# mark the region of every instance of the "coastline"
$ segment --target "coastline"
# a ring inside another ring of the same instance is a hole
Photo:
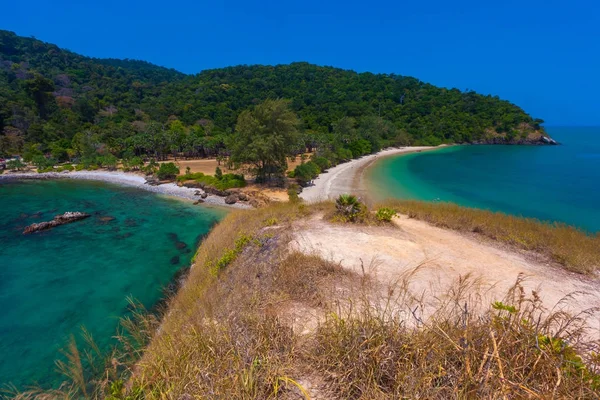
[[[0,175],[0,182],[11,180],[37,180],[60,179],[86,180],[103,182],[107,183],[133,187],[158,194],[189,201],[194,201],[203,200],[202,204],[210,206],[218,206],[241,209],[252,209],[248,205],[237,203],[230,205],[225,203],[224,198],[210,194],[206,199],[202,199],[195,193],[203,190],[178,186],[174,183],[168,183],[155,186],[146,184],[146,180],[143,176],[136,174],[117,171],[74,171],[70,172],[26,173],[10,173]]]
[[[366,169],[379,159],[402,154],[407,154],[424,151],[429,151],[446,147],[447,145],[439,146],[422,146],[391,148],[385,149],[377,153],[369,155],[338,165],[319,175],[314,181],[313,185],[305,188],[299,196],[307,202],[312,203],[333,199],[337,197],[341,194],[350,193],[367,200],[369,199],[369,191],[364,182],[364,173]]]

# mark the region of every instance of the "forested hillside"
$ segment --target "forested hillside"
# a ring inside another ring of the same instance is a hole
[[[32,38],[20,37],[11,32],[0,31],[0,154],[46,155],[56,161],[91,158],[108,153],[117,157],[136,155],[159,158],[170,152],[198,156],[227,155],[236,137],[236,123],[240,113],[267,99],[288,98],[290,108],[300,119],[300,140],[288,149],[290,153],[299,153],[305,148],[326,148],[331,152],[356,156],[390,145],[486,142],[517,142],[538,139],[543,132],[539,125],[544,121],[534,119],[517,106],[496,97],[436,87],[413,78],[389,74],[361,73],[303,63],[274,66],[240,66],[204,71],[194,77],[141,61],[88,58]]]

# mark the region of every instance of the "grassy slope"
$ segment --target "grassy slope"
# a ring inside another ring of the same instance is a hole
[[[354,275],[319,258],[284,252],[294,220],[319,212],[331,213],[330,203],[312,207],[283,205],[246,213],[232,213],[212,232],[200,248],[188,282],[171,304],[169,314],[138,367],[132,383],[150,398],[193,396],[197,398],[306,398],[317,395],[327,398],[446,398],[479,397],[483,398],[528,397],[532,398],[594,396],[599,386],[597,358],[583,361],[576,352],[589,350],[590,342],[581,342],[581,320],[559,313],[542,315],[544,310],[538,299],[525,297],[518,282],[505,299],[480,314],[471,312],[466,298],[469,282],[459,282],[438,306],[438,312],[426,322],[399,312],[415,305],[406,303],[406,286],[400,285],[387,294],[385,301],[372,301],[373,290],[367,277]],[[285,318],[291,309],[311,310],[303,315],[321,315],[320,324],[309,331],[298,329]]]

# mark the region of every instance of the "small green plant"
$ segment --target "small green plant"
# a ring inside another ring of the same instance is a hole
[[[289,199],[290,202],[292,203],[296,203],[300,201],[300,198],[298,192],[298,185],[294,184],[293,184],[288,188],[287,192]]]
[[[185,176],[190,176],[191,174],[191,169],[188,165],[186,168]]]
[[[274,218],[270,218],[265,221],[265,225],[268,226],[273,226],[277,224],[278,223],[278,219],[273,217]]]
[[[381,222],[391,222],[392,218],[397,214],[395,210],[390,208],[384,207],[382,207],[377,210],[376,215],[377,220]]]
[[[219,180],[221,180],[223,178],[223,174],[221,169],[220,167],[216,167],[215,173],[214,177]]]
[[[348,194],[341,194],[336,200],[336,208],[338,215],[342,220],[347,221],[353,222],[357,220],[364,208],[363,204],[359,200],[356,196]]]
[[[179,168],[173,163],[163,163],[158,170],[157,174],[158,178],[162,180],[167,179],[175,179],[176,177],[180,172]]]

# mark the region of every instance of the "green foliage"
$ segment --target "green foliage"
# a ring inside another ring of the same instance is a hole
[[[357,221],[359,217],[364,210],[364,205],[360,202],[356,196],[348,194],[341,194],[336,200],[336,208],[338,217],[343,221],[348,221],[353,222]]]
[[[18,171],[22,169],[26,166],[20,159],[13,159],[9,161],[6,164],[7,169],[12,170],[16,170]]]
[[[117,158],[114,155],[110,154],[106,154],[108,155],[101,156],[96,158],[98,167],[104,167],[110,170],[114,170],[117,168],[118,162]]]
[[[293,184],[288,188],[287,192],[289,199],[290,203],[296,203],[300,202],[300,198],[298,192],[298,185]]]
[[[385,207],[380,207],[376,212],[376,219],[381,222],[391,222],[392,218],[397,214],[395,210],[391,208]]]
[[[295,178],[303,185],[314,179],[321,173],[321,170],[315,161],[310,161],[299,165],[295,168],[293,176]]]
[[[320,156],[315,156],[312,158],[312,162],[313,162],[318,166],[321,171],[324,171],[331,167],[331,161],[324,157]]]
[[[177,182],[183,182],[187,180],[193,180],[205,186],[209,186],[223,191],[228,189],[245,187],[246,183],[244,175],[236,174],[222,174],[220,180],[215,176],[210,176],[199,172],[197,173],[192,173],[177,177]]]
[[[209,263],[209,268],[212,274],[216,275],[225,268],[232,263],[243,250],[245,246],[253,240],[252,236],[244,234],[240,234],[235,241],[234,248],[230,249],[225,249],[222,256],[213,263]]]
[[[485,141],[519,141],[532,132],[543,133],[542,120],[534,119],[517,106],[499,98],[456,89],[439,88],[410,77],[387,74],[362,73],[302,63],[274,66],[239,66],[205,71],[193,76],[140,61],[94,59],[81,56],[35,39],[20,37],[12,32],[0,32],[0,83],[0,154],[23,154],[25,161],[47,153],[57,162],[83,163],[87,169],[107,162],[96,159],[109,153],[127,160],[134,156],[164,161],[168,156],[217,157],[219,164],[230,154],[232,163],[253,163],[259,181],[282,176],[286,169],[286,156],[315,150],[319,161],[314,160],[322,171],[328,168],[322,157],[334,164],[367,154],[388,146],[415,144],[467,143]],[[127,170],[142,168],[139,162],[134,166],[123,163]],[[155,167],[148,167],[144,172],[155,173]]]
[[[289,101],[283,100],[266,100],[251,110],[247,110],[241,113],[237,122],[235,140],[230,141],[231,157],[232,162],[247,163],[254,165],[257,177],[257,181],[262,182],[270,179],[273,175],[281,176],[287,167],[287,157],[297,145],[299,137],[298,132],[299,121],[296,115],[289,108]]]
[[[223,178],[223,174],[221,169],[220,167],[216,167],[215,173],[214,177],[219,180],[221,180]]]
[[[165,163],[161,164],[157,172],[157,174],[158,178],[162,180],[169,179],[175,179],[177,175],[178,175],[180,171],[178,167],[173,163],[169,162],[171,163]]]

